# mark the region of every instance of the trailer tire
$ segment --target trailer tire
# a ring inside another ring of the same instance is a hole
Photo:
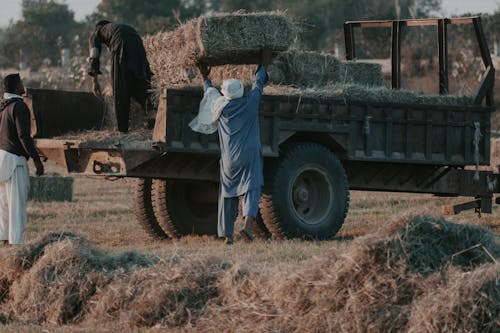
[[[266,182],[260,204],[260,210],[267,229],[277,238],[284,238],[331,239],[341,228],[348,210],[349,200],[348,183],[346,173],[341,163],[334,153],[319,144],[311,143],[298,143],[285,149],[281,158],[275,165],[267,169],[266,176]]]
[[[139,224],[148,235],[153,239],[160,240],[168,238],[168,236],[160,226],[156,218],[154,213],[151,199],[152,179],[139,179],[136,184],[134,194],[134,213]]]
[[[160,225],[170,237],[176,238],[188,235],[217,235],[217,188],[215,183],[204,181],[163,180],[157,179],[153,185],[153,209]],[[206,202],[196,202],[192,198],[199,191],[205,191],[205,196],[208,196],[210,200]]]

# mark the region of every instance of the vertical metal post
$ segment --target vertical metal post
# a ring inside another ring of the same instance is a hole
[[[353,60],[355,57],[355,41],[354,34],[353,25],[345,22],[344,27],[345,47],[345,54],[346,60]]]
[[[442,95],[447,94],[449,90],[448,63],[448,52],[447,33],[447,29],[448,21],[445,19],[439,19],[438,22],[438,37],[439,59],[439,94]]]
[[[486,86],[487,84],[491,84],[491,88],[486,93],[486,103],[489,107],[494,105],[494,79],[495,71],[492,60],[490,52],[482,26],[481,18],[478,17],[473,19],[474,28],[477,38],[482,59],[487,71],[486,75],[489,75],[493,77],[493,83],[491,83],[491,80],[485,76],[482,83]],[[484,87],[479,87],[480,92]]]
[[[400,21],[393,21],[392,23],[391,40],[392,38],[391,49],[391,56],[392,76],[391,80],[392,84],[392,89],[400,89],[401,77],[401,25]]]

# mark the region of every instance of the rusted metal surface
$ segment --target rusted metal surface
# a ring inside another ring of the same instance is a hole
[[[399,89],[401,85],[400,79],[401,77],[401,58],[400,54],[401,46],[401,30],[403,27],[436,26],[437,30],[437,42],[439,58],[439,93],[444,94],[448,93],[448,44],[447,40],[448,30],[448,25],[457,25],[472,24],[474,28],[485,70],[481,81],[476,90],[475,99],[475,104],[480,105],[485,101],[487,106],[494,106],[494,84],[495,70],[484,32],[482,26],[481,17],[432,19],[398,20],[378,21],[349,21],[344,24],[344,31],[346,34],[345,52],[347,61],[356,59],[355,48],[355,28],[367,29],[368,28],[391,28],[391,59],[392,69],[391,73],[392,89]]]
[[[467,106],[433,106],[369,103],[354,103],[348,104],[338,99],[273,96],[263,95],[261,103],[260,119],[261,137],[264,156],[271,157],[279,156],[279,147],[285,140],[298,133],[306,132],[312,135],[328,134],[342,150],[342,160],[405,163],[458,166],[473,165],[489,165],[490,115],[495,109],[491,107]],[[157,133],[156,137],[165,138],[164,147],[166,152],[176,152],[216,155],[220,152],[217,134],[205,135],[193,132],[187,125],[196,116],[202,91],[191,91],[168,89],[164,103],[168,103],[168,109],[164,108],[167,116],[157,115],[168,119],[163,130],[163,134]],[[475,123],[479,124],[482,137],[477,148],[474,144]]]
[[[341,98],[318,98],[295,96],[262,96],[260,108],[260,128],[265,173],[268,166],[278,162],[283,147],[299,142],[314,142],[324,145],[334,152],[342,162],[347,173],[351,190],[358,190],[424,193],[446,196],[473,196],[474,201],[452,207],[450,211],[457,213],[466,208],[474,208],[481,212],[491,212],[494,193],[500,193],[500,174],[486,171],[463,170],[467,166],[490,165],[491,114],[495,109],[492,93],[495,72],[491,60],[479,17],[459,19],[379,21],[373,22],[349,22],[344,26],[347,59],[355,59],[355,27],[384,27],[392,29],[392,86],[397,90],[401,83],[401,28],[409,26],[431,25],[437,28],[440,67],[439,78],[441,94],[448,92],[447,25],[452,24],[474,24],[486,69],[483,79],[477,90],[475,105],[458,106],[417,105],[392,103],[348,102]],[[193,132],[187,125],[197,115],[202,94],[202,90],[167,89],[161,98],[152,140],[114,143],[103,141],[54,140],[48,139],[70,130],[82,130],[99,126],[105,107],[90,94],[32,90],[30,100],[38,131],[36,140],[37,147],[44,155],[60,164],[70,172],[107,176],[172,179],[191,181],[219,181],[219,146],[217,133],[206,135]]]
[[[36,129],[35,138],[50,138],[62,135],[70,131],[79,131],[89,129],[101,129],[105,108],[105,104],[90,93],[84,92],[64,91],[44,89],[38,89],[28,88],[25,99],[29,107],[30,106],[35,119]]]

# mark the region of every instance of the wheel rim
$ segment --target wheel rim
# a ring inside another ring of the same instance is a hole
[[[329,214],[332,207],[334,193],[332,180],[328,176],[322,169],[316,166],[303,166],[296,174],[292,181],[288,196],[288,202],[291,204],[292,210],[297,218],[304,223],[310,225],[316,225],[322,223]]]

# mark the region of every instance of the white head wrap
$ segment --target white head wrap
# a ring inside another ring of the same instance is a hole
[[[221,89],[222,94],[229,100],[240,98],[243,96],[244,92],[244,88],[243,84],[240,80],[234,79],[230,79],[228,80],[224,80]]]

